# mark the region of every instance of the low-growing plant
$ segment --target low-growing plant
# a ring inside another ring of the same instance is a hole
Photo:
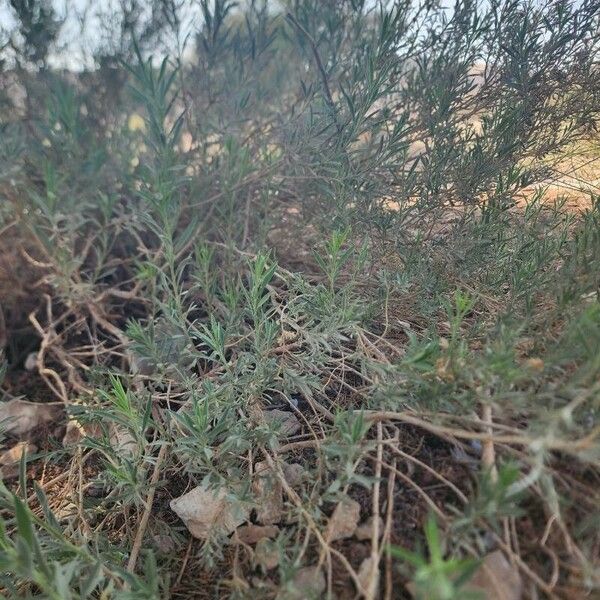
[[[49,1],[10,2],[11,23],[0,25],[0,373],[4,485],[0,486],[0,583],[4,597],[95,598],[192,597],[200,588],[213,597],[280,598],[296,593],[327,597],[391,597],[412,580],[416,596],[435,599],[467,598],[465,585],[488,553],[502,550],[534,594],[568,598],[598,590],[599,357],[600,204],[596,191],[600,13],[595,1],[458,0],[451,8],[436,2],[339,0],[126,2],[79,13],[81,54],[59,47],[75,16],[70,5],[63,23]],[[206,533],[206,514],[179,520],[171,502],[200,487],[223,501]],[[46,399],[66,406],[66,418],[39,416]],[[247,520],[231,527],[230,504]]]
[[[425,525],[425,537],[427,544],[427,556],[398,547],[391,547],[390,552],[395,558],[400,559],[414,568],[415,572],[412,579],[416,598],[438,600],[456,600],[460,598],[477,598],[481,596],[474,592],[469,592],[462,589],[472,576],[478,565],[476,560],[450,558],[446,559],[439,530],[434,517],[430,516]]]

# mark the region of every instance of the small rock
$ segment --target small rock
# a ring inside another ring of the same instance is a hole
[[[287,464],[289,463],[282,463],[282,468],[284,476],[287,482],[291,487],[295,487],[300,483],[305,472],[304,468],[301,464],[297,463]]]
[[[24,366],[25,370],[29,371],[33,371],[36,369],[37,365],[37,357],[38,353],[36,352],[32,352],[27,355],[27,356],[24,362]]]
[[[109,428],[109,441],[113,449],[129,457],[135,456],[138,451],[138,445],[132,433],[126,428],[111,422]]]
[[[19,442],[16,445],[0,454],[0,465],[3,465],[0,469],[0,479],[7,480],[15,478],[19,476],[19,464],[23,454],[32,454],[37,451],[37,447],[29,442]]]
[[[374,559],[370,557],[363,560],[360,566],[357,574],[362,590],[368,594],[368,597],[376,598],[376,593],[379,583],[379,570],[375,564],[375,570],[373,567]]]
[[[254,555],[254,559],[259,566],[265,571],[268,571],[278,566],[279,562],[279,552],[277,546],[274,541],[264,538],[257,542]]]
[[[334,541],[351,537],[354,533],[357,527],[360,516],[360,505],[355,501],[349,498],[345,498],[338,504],[329,520],[326,537],[327,541]]]
[[[255,468],[255,479],[252,486],[257,505],[256,513],[258,522],[265,525],[270,525],[280,521],[283,513],[283,492],[281,483],[277,478],[266,461],[256,463]]]
[[[37,446],[28,442],[24,441],[16,444],[16,445],[0,454],[0,465],[10,465],[19,463],[24,454],[34,454],[37,450]]]
[[[42,403],[30,402],[18,399],[0,403],[0,423],[5,433],[10,433],[14,435],[21,435],[43,424],[56,420],[64,409],[63,403]]]
[[[510,563],[502,551],[496,550],[485,557],[481,565],[477,570],[471,579],[462,589],[466,591],[477,592],[484,595],[487,600],[520,600],[523,596],[523,584],[521,576],[517,568]]]
[[[363,523],[357,527],[354,533],[355,537],[359,540],[363,541],[367,540],[371,540],[372,536],[373,529],[374,523],[374,518],[371,516]],[[377,517],[378,529],[378,539],[383,535],[384,525],[383,519],[379,516]]]
[[[278,429],[281,434],[287,437],[291,436],[296,433],[301,429],[301,425],[294,413],[287,411],[276,409],[264,411],[263,416],[264,419],[267,424]]]
[[[249,511],[240,501],[232,497],[224,487],[218,490],[208,489],[204,486],[199,486],[178,498],[172,500],[170,504],[171,509],[181,518],[192,535],[199,539],[206,539],[218,532],[228,535],[248,519]]]
[[[250,524],[239,527],[236,531],[235,536],[239,541],[245,544],[252,545],[265,538],[273,538],[277,536],[280,530],[277,526],[270,525],[266,526],[261,526]]]
[[[326,590],[326,582],[325,577],[322,571],[319,567],[305,567],[298,571],[291,582],[277,596],[277,600],[318,600],[322,598]]]

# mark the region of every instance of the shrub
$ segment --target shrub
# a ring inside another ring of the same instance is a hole
[[[597,188],[600,14],[596,2],[457,1],[451,9],[434,2],[269,1],[131,2],[84,24],[82,39],[90,44],[78,65],[66,63],[59,44],[72,16],[59,17],[49,1],[11,2],[14,26],[3,52],[0,112],[1,342],[4,338],[3,396],[64,402],[70,423],[64,444],[59,424],[42,445],[38,428],[26,441],[35,445],[0,492],[2,508],[0,537],[3,593],[28,597],[152,598],[194,594],[199,566],[217,595],[284,598],[305,581],[308,565],[328,570],[323,591],[318,574],[310,578],[318,595],[388,597],[411,574],[390,559],[413,563],[418,592],[454,598],[491,550],[500,548],[536,590],[565,597],[598,589],[598,379],[600,238]],[[167,503],[196,487],[216,490],[223,503],[276,530],[257,547],[231,536],[224,513],[201,542],[192,540]],[[334,538],[335,514],[349,503],[362,519],[384,517],[381,533],[358,545]],[[421,554],[403,550],[420,538],[423,523],[429,548]],[[285,474],[293,462],[304,467],[293,485]],[[58,476],[38,484],[41,464]],[[26,99],[19,111],[14,105],[15,89]],[[107,26],[102,42],[89,31]],[[22,375],[34,351],[32,374]]]

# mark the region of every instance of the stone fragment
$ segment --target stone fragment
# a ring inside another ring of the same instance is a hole
[[[349,498],[345,498],[339,502],[329,520],[326,535],[327,541],[334,541],[351,537],[354,533],[357,527],[360,516],[360,505],[355,501]]]
[[[249,510],[242,502],[232,497],[225,488],[216,490],[208,489],[204,486],[198,486],[182,496],[171,501],[170,507],[182,520],[192,535],[199,539],[206,539],[217,533],[228,535],[248,519]]]
[[[255,478],[253,484],[253,491],[257,506],[256,510],[257,520],[260,524],[269,525],[279,522],[281,520],[283,511],[283,492],[281,483],[266,461],[256,463],[255,468]]]
[[[238,527],[235,533],[235,537],[244,544],[253,545],[262,539],[267,538],[273,538],[277,536],[280,530],[277,526],[271,525],[263,526],[251,524],[245,525]]]
[[[372,539],[372,535],[374,524],[374,519],[371,515],[367,520],[357,527],[354,534],[357,539],[363,541]],[[383,535],[384,525],[383,519],[381,517],[377,517],[378,529],[378,539]]]

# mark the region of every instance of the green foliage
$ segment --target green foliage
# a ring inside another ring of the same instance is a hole
[[[457,532],[464,531],[471,532],[474,527],[478,527],[483,519],[498,532],[502,518],[519,516],[521,512],[518,506],[519,502],[523,498],[523,494],[516,489],[520,473],[518,467],[513,464],[503,464],[498,469],[497,479],[488,472],[483,472],[478,479],[476,492],[471,502],[465,509],[463,514],[452,524]]]
[[[128,573],[120,566],[118,553],[92,546],[82,539],[74,541],[63,534],[60,524],[50,509],[43,491],[37,486],[35,492],[43,512],[43,517],[36,516],[19,497],[13,494],[3,484],[0,488],[0,500],[3,509],[14,513],[14,518],[0,521],[0,564],[2,568],[2,587],[12,597],[35,598],[41,593],[47,598],[55,600],[70,600],[94,598],[100,595],[105,598],[136,598],[149,600],[161,597],[160,589],[163,584],[156,575],[156,564],[152,556],[148,555],[146,567],[148,571],[146,579],[142,580]]]
[[[18,375],[32,349],[44,363],[32,382],[63,400],[61,382],[69,400],[68,413],[84,430],[80,439],[46,457],[48,464],[80,471],[68,479],[78,514],[68,523],[55,516],[40,489],[26,502],[29,469],[22,460],[19,496],[2,487],[1,583],[12,596],[63,598],[155,598],[173,594],[167,574],[179,572],[186,545],[167,499],[203,483],[226,489],[232,499],[259,507],[253,471],[266,454],[281,463],[294,453],[306,469],[292,493],[285,489],[280,535],[270,543],[280,557],[280,568],[260,590],[246,566],[258,564],[255,554],[236,554],[236,574],[224,583],[227,549],[218,535],[190,551],[190,565],[218,565],[216,578],[235,593],[272,597],[313,555],[329,556],[316,532],[342,497],[369,498],[378,485],[381,515],[392,466],[402,475],[399,451],[418,438],[411,470],[443,460],[457,462],[449,476],[467,501],[430,500],[449,514],[444,540],[433,518],[426,522],[424,551],[391,550],[412,571],[417,593],[424,598],[464,598],[464,585],[478,562],[456,557],[487,553],[486,536],[528,511],[542,538],[550,514],[569,544],[577,544],[572,574],[560,567],[562,585],[578,568],[587,573],[598,551],[593,527],[569,538],[568,520],[581,521],[570,484],[573,478],[591,523],[598,517],[589,488],[599,469],[598,432],[600,205],[590,176],[564,172],[567,153],[589,152],[597,138],[600,24],[596,2],[457,1],[451,10],[436,3],[291,0],[279,4],[267,1],[125,2],[103,24],[107,36],[78,74],[48,68],[61,25],[48,2],[12,2],[18,44],[0,49],[11,71],[0,89],[0,279],[3,316],[9,330],[1,376],[3,398],[20,396]],[[146,563],[131,574],[123,568],[146,509],[152,510],[142,541]],[[496,438],[498,479],[477,471],[488,425]],[[275,408],[298,420],[298,432],[288,435],[268,417]],[[12,75],[26,94],[22,111],[10,97]],[[176,550],[150,551],[165,530]],[[574,211],[566,192],[576,192],[587,208]],[[494,423],[481,423],[481,406],[493,407]],[[552,568],[547,555],[531,568]],[[400,479],[390,493],[405,496]],[[581,586],[600,585],[590,575]],[[565,460],[574,474],[562,475]]]
[[[460,598],[478,598],[479,596],[472,592],[467,592],[461,589],[470,579],[478,565],[477,561],[472,560],[451,558],[445,559],[440,533],[434,517],[430,516],[425,525],[425,537],[427,544],[427,555],[408,551],[402,548],[391,547],[390,551],[393,556],[406,562],[415,569],[413,581],[417,598],[436,600],[456,600]]]

